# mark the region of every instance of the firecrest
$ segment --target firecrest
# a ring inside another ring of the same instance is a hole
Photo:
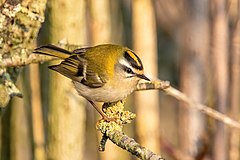
[[[79,94],[87,99],[101,115],[103,119],[108,120],[108,118],[93,102],[102,102],[106,103],[119,101],[125,98],[134,91],[140,79],[151,81],[144,74],[144,70],[143,65],[139,57],[131,50],[129,48],[118,45],[112,44],[104,44],[97,46],[77,49],[71,52],[53,45],[46,45],[35,49],[33,53],[42,54],[57,57],[63,59],[61,63],[57,65],[49,66],[49,68],[71,79],[76,89]]]

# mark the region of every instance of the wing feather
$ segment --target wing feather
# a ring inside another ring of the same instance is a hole
[[[89,57],[85,55],[88,51],[92,49],[92,47],[84,48],[77,49],[72,52],[66,50],[56,46],[52,45],[46,45],[38,48],[32,53],[36,53],[41,54],[58,57],[64,59],[61,63],[57,65],[49,66],[50,69],[54,70],[67,77],[71,79],[76,81],[80,81],[83,84],[90,87],[95,88],[103,86],[106,82],[106,80],[102,78],[104,77],[102,72],[97,68],[97,72],[96,70],[92,71],[92,66],[87,66],[90,64],[91,65],[96,61],[88,61],[90,60],[86,58]]]
[[[91,70],[88,66],[87,60],[82,56],[77,54],[73,54],[73,55],[67,58],[58,65],[50,66],[49,68],[54,70],[73,80],[77,80],[82,82],[81,83],[89,87],[93,88],[97,88],[102,86],[107,82],[103,80],[99,74]]]

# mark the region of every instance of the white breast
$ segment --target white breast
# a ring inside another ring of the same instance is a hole
[[[132,93],[137,83],[137,81],[131,82],[122,82],[118,84],[114,83],[114,88],[112,87],[107,83],[101,87],[97,88],[91,88],[79,82],[75,81],[73,81],[73,83],[75,87],[79,94],[89,100],[99,102],[115,102],[121,100],[122,100]]]

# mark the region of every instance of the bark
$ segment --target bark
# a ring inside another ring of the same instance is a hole
[[[7,106],[10,100],[13,96],[22,96],[22,94],[16,86],[15,82],[18,76],[20,70],[19,67],[9,67],[16,62],[21,63],[30,57],[31,52],[35,45],[37,35],[42,22],[44,18],[43,18],[46,0],[14,1],[7,0],[3,2],[1,0],[0,13],[0,80],[0,94],[1,126],[1,159],[10,159],[10,157],[13,159],[31,159],[31,154],[24,155],[24,153],[28,153],[29,149],[28,146],[30,142],[25,139],[26,134],[24,129],[25,123],[20,124],[19,118],[23,120],[25,115],[23,113],[24,107],[19,102],[19,106],[14,105],[5,109],[2,114],[2,107]],[[23,145],[25,148],[24,152],[22,150]],[[20,128],[17,126],[21,126]]]
[[[17,85],[19,88],[24,94],[25,95],[23,99],[16,97],[13,98],[10,104],[11,110],[10,126],[9,126],[11,131],[10,138],[10,148],[11,150],[10,155],[11,155],[10,159],[13,160],[29,160],[33,159],[32,147],[32,143],[31,124],[30,119],[31,109],[29,104],[29,100],[26,95],[25,93],[29,91],[25,84],[24,83],[23,79],[23,74],[20,74],[17,83]]]
[[[207,100],[208,83],[207,79],[209,66],[208,58],[209,52],[209,29],[208,0],[203,0],[201,1],[195,0],[191,1],[187,1],[186,6],[186,12],[183,12],[183,21],[184,23],[179,37],[178,38],[178,42],[180,45],[181,55],[180,86],[181,90],[196,102],[203,102]],[[205,124],[205,118],[203,114],[194,109],[182,108],[179,111],[179,126],[180,132],[179,138],[180,146],[183,152],[189,154],[193,158],[197,157],[202,152],[201,149],[206,147],[203,139],[206,129],[204,126]],[[184,106],[187,104],[180,104]]]
[[[25,59],[30,56],[31,50],[34,48],[38,31],[43,20],[43,16],[46,2],[45,0],[19,1],[9,1],[7,0],[1,5],[0,10],[0,20],[1,18],[0,27],[0,35],[1,39],[0,44],[0,67],[0,87],[2,88],[0,94],[1,99],[0,100],[0,107],[5,107],[8,103],[12,95],[13,96],[21,96],[20,92],[14,84],[19,73],[19,69],[15,68],[5,68],[5,63],[11,64],[11,62],[16,60],[21,61]]]
[[[112,141],[115,144],[125,150],[126,150],[142,160],[164,160],[161,155],[158,155],[150,150],[142,146],[133,139],[124,134],[122,130],[123,130],[123,125],[125,125],[131,122],[136,116],[135,114],[124,110],[124,106],[125,100],[124,100],[114,103],[104,103],[103,106],[103,110],[106,114],[107,116],[115,119],[115,121],[105,122],[107,121],[102,120],[98,121],[97,125],[97,129],[100,130],[103,135],[100,143],[100,147],[99,150],[104,151],[106,143],[108,139]]]
[[[0,159],[4,160],[6,159],[10,159],[10,139],[11,131],[10,127],[9,127],[11,123],[10,124],[11,111],[11,107],[8,107],[1,115],[0,121],[1,123],[1,149],[0,153],[1,151]]]
[[[156,77],[158,72],[157,69],[158,68],[157,63],[157,38],[155,18],[152,2],[147,0],[134,0],[132,6],[133,11],[132,15],[133,17],[132,21],[133,29],[133,48],[142,60],[145,68],[145,74],[151,78]],[[141,144],[149,148],[157,153],[160,153],[160,121],[159,114],[160,116],[159,109],[159,99],[157,91],[147,91],[135,93],[135,98],[134,102],[135,104],[137,117],[136,122],[136,133]]]
[[[90,3],[90,13],[91,19],[90,23],[91,33],[91,41],[92,45],[102,44],[107,43],[112,43],[113,36],[112,27],[111,19],[113,18],[110,6],[111,5],[109,0],[101,0],[95,1],[97,0],[91,0]],[[123,151],[119,149],[112,143],[108,143],[107,142],[106,151],[100,154],[99,155],[101,159],[109,159],[116,160],[120,158],[118,157],[125,157],[122,159],[129,159],[128,155]],[[98,134],[98,137],[102,136],[102,134]],[[120,31],[118,31],[120,36],[121,35]],[[112,2],[115,3],[117,2]]]
[[[105,43],[109,43],[111,40],[111,28],[110,5],[110,1],[108,0],[102,0],[94,1],[96,0],[91,0],[91,5],[90,3],[91,9],[91,26],[92,40],[92,44],[95,45]]]
[[[229,50],[228,49],[229,45],[228,36],[229,38],[228,32],[229,34],[228,25],[228,19],[226,11],[226,0],[213,0],[213,7],[212,14],[213,18],[212,31],[212,50],[214,70],[214,90],[216,97],[216,105],[218,106],[217,110],[223,113],[227,113],[228,100],[229,74],[228,61],[229,59],[228,54]],[[227,159],[227,153],[228,149],[227,145],[228,137],[228,133],[226,127],[221,123],[217,123],[217,126],[214,137],[213,154],[213,158],[217,160],[223,160]]]
[[[158,25],[162,28],[160,29],[170,34],[174,34],[179,28],[179,25],[181,25],[183,18],[183,14],[185,10],[185,7],[187,7],[183,5],[186,3],[185,0],[180,0],[182,1],[176,0],[170,0],[166,1],[153,1],[155,9],[157,21]],[[164,36],[163,38],[165,38]]]
[[[237,3],[233,4],[236,6],[236,12],[233,16],[233,22],[234,24],[231,37],[231,67],[230,65],[231,71],[230,69],[231,75],[230,87],[231,93],[230,101],[231,105],[231,116],[237,120],[239,116],[240,118],[240,112],[239,107],[240,103],[239,98],[240,100],[240,89],[239,85],[240,77],[240,14],[240,1],[234,1]],[[239,147],[240,138],[237,130],[232,130],[230,136],[230,155],[229,159],[233,160],[237,160],[240,158]]]
[[[71,80],[55,72],[50,71],[50,102],[48,116],[48,134],[47,155],[49,159],[55,159],[59,160],[64,159],[83,159],[83,155],[85,130],[85,106],[86,102],[83,98],[78,95],[73,86]],[[49,3],[49,20],[50,24],[49,33],[49,40],[51,43],[55,43],[63,39],[65,39],[68,43],[84,45],[86,40],[85,37],[86,37],[85,14],[85,0],[73,0],[69,1],[61,0],[50,0]]]
[[[45,138],[43,122],[42,105],[41,101],[41,97],[40,92],[41,94],[40,86],[39,67],[38,69],[39,65],[38,64],[34,64],[30,65],[30,77],[31,95],[32,119],[33,139],[34,160],[44,160],[46,159],[45,146]]]

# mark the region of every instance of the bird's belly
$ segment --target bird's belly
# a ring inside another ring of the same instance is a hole
[[[115,87],[116,88],[113,88],[107,85],[101,86],[103,87],[95,88],[90,88],[87,86],[75,81],[73,81],[75,87],[79,94],[80,95],[84,97],[89,100],[99,102],[115,102],[121,100],[125,98],[130,94],[134,91],[133,90],[131,87],[127,87],[123,89]]]

